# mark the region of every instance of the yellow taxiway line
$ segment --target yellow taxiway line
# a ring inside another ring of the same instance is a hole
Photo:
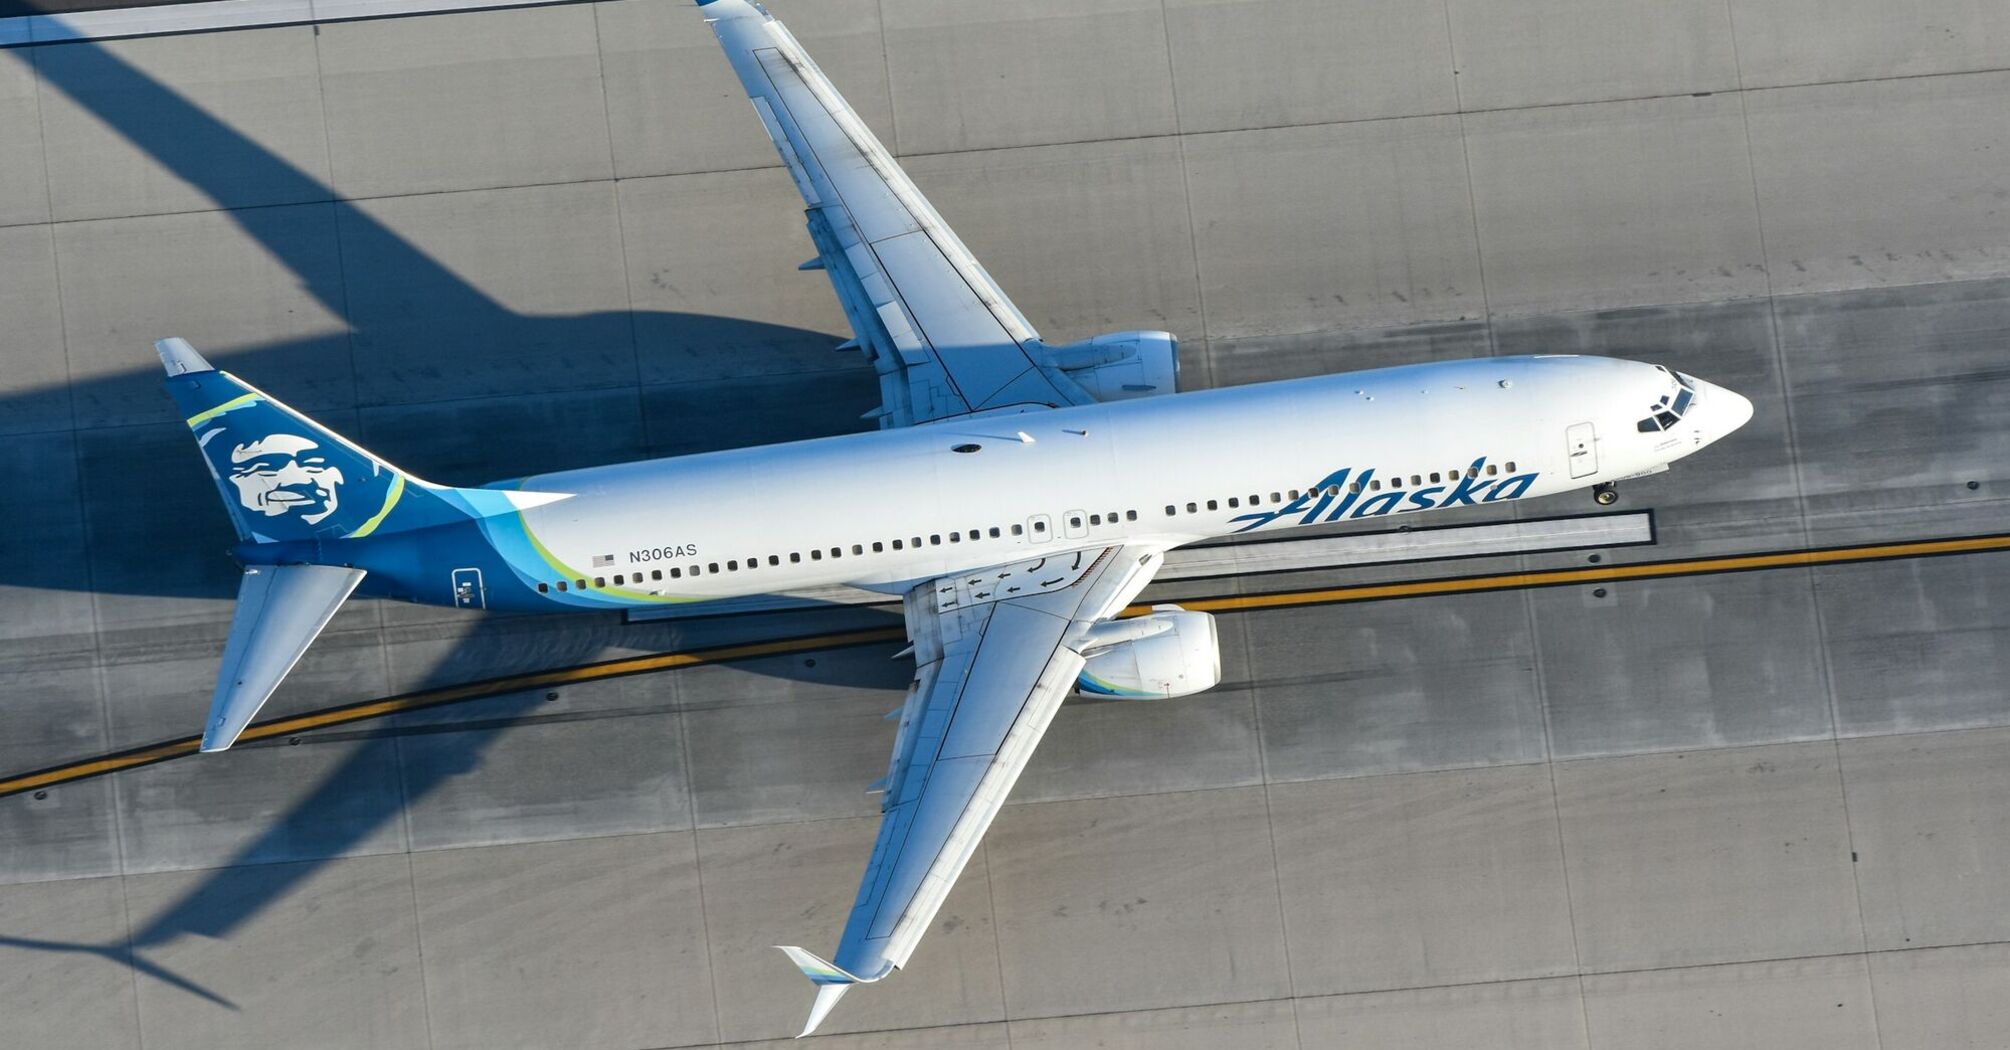
[[[2010,551],[2010,533],[1917,541],[1456,577],[1179,600],[1181,607],[1195,611],[1226,613],[1480,592],[1614,582],[1949,555]],[[243,732],[240,741],[264,740],[473,699],[649,672],[901,640],[904,630],[892,627],[841,632],[629,658],[492,679],[349,704],[256,723]],[[198,753],[200,736],[191,736],[0,778],[0,798]],[[1133,606],[1127,616],[1149,611],[1146,606]]]

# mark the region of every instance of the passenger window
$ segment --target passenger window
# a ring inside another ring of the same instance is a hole
[[[891,545],[892,549],[897,551],[903,549],[903,541],[897,538],[891,541]]]
[[[1517,464],[1513,461],[1509,461],[1506,465],[1506,470],[1513,474],[1517,469]]]
[[[1329,485],[1324,490],[1324,494],[1329,497],[1336,496],[1340,493],[1340,489],[1338,485]]]
[[[711,573],[716,574],[721,571],[720,568],[719,563],[707,563],[707,571]]]
[[[859,544],[854,544],[851,549],[852,555],[861,555],[864,551],[863,546]]]
[[[1270,495],[1270,502],[1274,503],[1278,503],[1282,502],[1282,493],[1273,491]]]
[[[1001,530],[996,526],[988,528],[988,535],[992,538],[999,538],[1001,535]]]
[[[661,569],[651,571],[651,577],[652,581],[661,581],[663,578],[663,573]]]
[[[1498,472],[1498,466],[1495,464],[1487,464],[1485,468],[1485,472],[1487,476],[1496,476]]]
[[[1177,510],[1175,505],[1165,505],[1165,514],[1168,516],[1176,516]]]
[[[537,589],[537,592],[541,594],[548,593],[548,586],[545,582],[540,582],[536,585]]]
[[[1380,479],[1371,479],[1369,485],[1370,491],[1380,491],[1382,488],[1382,483]]]
[[[1215,500],[1208,500],[1206,506],[1209,511],[1214,511],[1218,510],[1218,502]]]
[[[1023,525],[1019,524],[1013,524],[1010,528],[1011,535],[1018,536],[1023,534]]]
[[[1297,500],[1301,495],[1300,490],[1293,489],[1288,492],[1290,499]]]
[[[1089,523],[1093,526],[1100,526],[1102,523],[1102,515],[1098,513],[1090,515]]]
[[[812,549],[810,552],[810,557],[812,561],[822,560],[822,551],[819,549]]]
[[[1235,497],[1231,497],[1227,499],[1227,504],[1230,509],[1237,509],[1239,506],[1239,498]]]
[[[1349,484],[1348,489],[1349,493],[1358,493],[1362,491],[1362,486],[1360,482],[1356,481]]]
[[[941,545],[942,541],[942,538],[940,534],[931,534],[929,540],[931,545]]]
[[[616,586],[622,586],[625,582],[625,575],[621,574],[617,574],[614,578],[614,582]]]
[[[567,581],[561,580],[556,583],[557,591],[564,592],[568,590]]]
[[[791,552],[788,557],[791,564],[801,563],[802,559],[800,552]]]
[[[669,575],[671,579],[676,579],[680,578],[682,574],[682,570],[677,567],[672,567],[669,571]]]
[[[1441,476],[1439,472],[1434,472],[1430,474],[1430,481],[1433,483],[1439,483],[1441,480]]]
[[[747,560],[746,567],[747,569],[752,570],[757,569],[760,563],[760,559],[756,556]]]
[[[730,560],[727,564],[728,571],[738,571],[739,567],[739,562],[736,560]]]
[[[1410,484],[1414,487],[1422,484],[1422,479],[1420,475],[1412,475],[1410,478]]]
[[[841,557],[843,552],[841,547],[834,547],[830,549],[830,556],[835,559]]]
[[[1400,489],[1404,486],[1401,476],[1395,476],[1389,479],[1389,487],[1392,489]]]
[[[917,549],[923,545],[922,538],[918,536],[910,538],[910,546]]]
[[[606,581],[605,577],[595,577],[593,583],[596,588],[604,588],[606,585]]]
[[[1136,521],[1138,517],[1138,512],[1134,510],[1126,511],[1126,521]]]
[[[874,553],[880,553],[884,551],[884,547],[882,542],[875,541],[872,545],[872,549]]]
[[[959,532],[952,531],[949,535],[949,543],[956,543],[960,542],[961,536]]]
[[[1071,516],[1068,523],[1071,528],[1077,528],[1081,527],[1083,523],[1081,517],[1077,516]]]

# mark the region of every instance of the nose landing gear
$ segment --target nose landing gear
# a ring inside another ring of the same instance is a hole
[[[1594,501],[1601,506],[1610,506],[1616,503],[1619,498],[1615,483],[1607,482],[1594,485],[1592,490]]]

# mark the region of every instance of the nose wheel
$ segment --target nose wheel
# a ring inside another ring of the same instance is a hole
[[[1609,482],[1596,484],[1593,488],[1593,499],[1599,506],[1610,506],[1616,503],[1619,497],[1615,484]]]

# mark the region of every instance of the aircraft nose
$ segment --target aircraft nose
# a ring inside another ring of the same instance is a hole
[[[1729,389],[1706,382],[1707,391],[1704,400],[1710,411],[1710,426],[1715,431],[1710,440],[1717,440],[1742,428],[1754,416],[1754,406],[1749,399]]]

